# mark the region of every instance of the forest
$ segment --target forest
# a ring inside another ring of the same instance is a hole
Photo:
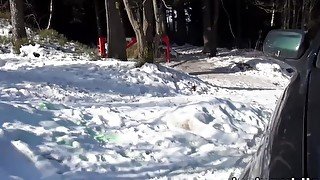
[[[0,4],[2,17],[11,12],[11,17],[21,19],[14,22],[36,29],[54,29],[71,40],[75,40],[93,47],[97,45],[97,38],[106,37],[108,44],[108,57],[127,60],[126,47],[126,37],[136,37],[138,44],[138,58],[148,62],[153,62],[154,56],[157,56],[156,50],[161,42],[161,37],[168,35],[171,44],[183,45],[187,43],[196,46],[203,46],[203,52],[211,56],[216,56],[217,47],[234,48],[251,48],[259,50],[266,34],[272,29],[301,29],[308,30],[317,25],[319,21],[319,2],[314,0],[241,0],[129,0],[31,0],[1,0]],[[18,37],[24,36],[25,33],[20,31]]]

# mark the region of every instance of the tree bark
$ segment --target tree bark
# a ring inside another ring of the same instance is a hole
[[[53,15],[53,1],[55,0],[50,0],[49,15],[48,24],[46,28],[46,29],[50,29],[51,28],[51,24]]]
[[[162,41],[161,37],[165,34],[165,27],[163,11],[163,2],[160,2],[160,6],[158,6],[158,1],[156,0],[152,0],[153,2],[153,9],[155,18],[155,22],[156,26],[155,27],[156,31],[154,39],[154,48],[155,52],[154,55],[155,57],[159,57],[160,56],[159,47]]]
[[[138,19],[142,18],[140,16],[140,12],[139,10],[135,12],[133,10],[131,7],[129,0],[123,0],[124,4],[128,17],[129,20],[132,26],[136,36],[138,45],[138,58],[140,58],[142,59],[144,55],[143,48],[145,45],[145,37],[143,33],[143,29],[141,21]]]
[[[10,0],[11,21],[12,23],[13,29],[13,33],[14,43],[16,43],[24,38],[27,38],[26,29],[25,31],[24,13],[23,11],[24,7],[24,1],[22,0]]]
[[[288,0],[285,0],[285,2],[282,9],[282,27],[283,29],[287,29],[287,10],[288,12],[287,8],[288,9],[287,5],[288,1],[287,3]]]
[[[211,56],[216,56],[217,52],[218,35],[218,27],[219,11],[220,1],[218,0],[214,0],[214,20],[212,25],[213,33],[212,42],[212,46],[210,48],[210,56],[213,57]]]
[[[120,14],[120,0],[105,0],[107,19],[107,39],[108,45],[107,50],[108,48],[108,57],[111,58],[116,58],[125,61],[127,60],[126,49],[126,39],[124,31],[123,23]]]
[[[216,56],[217,50],[217,39],[219,11],[219,0],[212,0],[214,1],[208,0],[203,0],[203,8],[202,6],[203,14],[203,36],[204,46],[203,53],[209,53],[210,58],[211,57]],[[213,9],[213,14],[212,11],[212,7]],[[213,4],[210,3],[212,2]]]
[[[292,15],[291,28],[296,29],[297,28],[296,25],[297,12],[296,5],[296,0],[293,0],[292,3],[292,7],[291,12],[292,10]]]
[[[305,2],[309,0],[302,0],[302,11],[301,15],[302,13],[301,20],[301,29],[307,30],[306,29],[306,16],[307,12],[306,14],[307,10],[307,2]]]
[[[142,64],[146,62],[151,63],[153,63],[154,58],[153,37],[153,19],[154,15],[153,10],[153,4],[152,0],[144,0],[143,3],[140,1],[142,9],[142,14],[140,13],[140,9],[134,11],[130,4],[129,0],[123,0],[128,17],[131,24],[134,30],[137,39],[138,47],[138,57],[141,61]]]
[[[160,2],[159,11],[160,28],[162,32],[161,34],[167,34],[167,28],[166,13],[166,9],[163,3],[164,2]]]
[[[210,53],[210,48],[212,41],[211,43],[212,37],[212,26],[211,26],[212,10],[210,1],[212,0],[203,0],[202,9],[203,28],[203,36],[204,46],[203,53]]]
[[[186,19],[185,12],[184,1],[179,1],[181,2],[177,4],[175,8],[177,12],[177,24],[176,39],[176,43],[179,45],[184,45],[186,42],[187,37],[186,24]]]
[[[241,0],[236,0],[236,6],[237,22],[237,31],[236,46],[237,48],[241,48],[242,34],[242,26],[241,11]]]
[[[199,33],[199,31],[201,32],[203,31],[202,26],[202,16],[201,7],[202,9],[201,3],[200,3],[196,1],[191,1],[191,21],[190,34],[192,34],[192,36],[190,36],[190,41],[192,45],[201,46],[203,45],[203,40],[202,33]]]
[[[153,63],[154,57],[154,48],[153,44],[154,38],[154,30],[153,32],[154,24],[154,19],[153,4],[152,0],[145,0],[143,6],[143,26],[144,32],[146,39],[146,45],[147,46],[143,47],[144,51],[144,55],[143,59],[147,62],[149,63]]]
[[[309,17],[310,21],[308,23],[308,37],[311,39],[313,39],[317,34],[320,29],[320,7],[320,3],[310,0],[309,8]],[[315,4],[318,3],[319,3],[319,4]]]
[[[102,23],[101,17],[100,19],[101,6],[100,1],[102,0],[94,0],[95,14],[97,26],[97,30],[99,38],[101,35],[102,37],[103,32]]]
[[[276,9],[275,5],[275,1],[273,1],[272,10],[271,19],[270,23],[271,27],[274,27],[275,23],[274,24],[275,17],[275,13]]]
[[[158,7],[158,3],[157,0],[152,0],[153,4],[154,13],[155,19],[155,24],[156,34],[158,35],[162,35],[162,31],[161,26],[160,17],[161,15]]]

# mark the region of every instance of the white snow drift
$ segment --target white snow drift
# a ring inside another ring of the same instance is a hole
[[[136,68],[133,62],[120,62],[116,60],[87,61],[85,57],[80,57],[48,47],[30,45],[22,47],[20,55],[0,54],[0,179],[112,179],[129,178],[146,179],[193,178],[224,179],[234,176],[238,176],[256,149],[262,134],[269,120],[277,99],[288,82],[288,77],[282,74],[281,67],[258,53],[246,52],[231,52],[220,50],[220,58],[197,58],[193,56],[190,47],[177,50],[191,67],[187,68],[174,62],[170,64],[162,65],[146,64],[140,68]],[[200,74],[206,70],[202,68],[216,69],[215,73]],[[244,68],[238,65],[250,65]]]

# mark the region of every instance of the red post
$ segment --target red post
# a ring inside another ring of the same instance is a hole
[[[170,63],[171,54],[170,53],[171,49],[170,48],[170,40],[168,36],[166,35],[165,34],[162,38],[162,41],[165,43],[166,47],[166,62],[169,63]]]
[[[137,41],[138,40],[134,37],[132,38],[131,39],[128,43],[127,42],[126,49],[127,49],[134,45]]]
[[[104,37],[99,37],[98,42],[99,53],[101,57],[106,57],[106,46],[105,48],[106,38]]]

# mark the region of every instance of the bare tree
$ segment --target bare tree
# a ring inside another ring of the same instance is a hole
[[[180,45],[184,45],[186,43],[187,35],[187,26],[186,21],[185,6],[184,1],[178,1],[178,2],[174,4],[174,8],[176,12],[177,18],[176,17],[177,22],[176,31],[176,35],[175,33],[176,38],[175,39],[177,44]]]
[[[280,13],[282,17],[278,17],[278,18],[282,18],[281,19],[282,24],[281,25],[283,29],[296,28],[304,29],[309,27],[311,22],[312,16],[313,11],[314,13],[314,8],[317,7],[318,0],[264,0],[252,0],[248,1],[250,2],[266,12],[271,14],[271,26],[274,25],[274,22],[277,17],[276,16],[275,18],[275,13]]]
[[[154,41],[155,57],[158,57],[159,55],[158,49],[161,42],[161,38],[165,33],[166,30],[165,29],[166,26],[164,20],[164,11],[163,6],[164,8],[164,3],[161,1],[159,4],[157,0],[153,0],[153,7],[155,19],[155,28],[156,32],[155,34]]]
[[[13,32],[14,44],[19,44],[23,38],[27,38],[26,30],[25,29],[24,14],[23,10],[24,6],[24,1],[22,0],[10,0],[11,21],[12,23],[13,28]]]
[[[46,28],[46,29],[50,29],[53,15],[53,1],[55,0],[50,0],[49,15],[48,24]]]
[[[105,0],[107,19],[107,29],[108,53],[108,57],[120,59],[124,61],[127,60],[126,49],[126,42],[123,24],[122,19],[120,13],[120,0]]]
[[[153,63],[154,57],[153,34],[153,16],[154,18],[153,9],[153,4],[152,0],[123,0],[128,17],[131,24],[134,30],[137,39],[138,45],[138,56],[142,61],[142,63],[146,62]]]
[[[311,19],[309,20],[307,28],[308,28],[308,35],[311,39],[316,36],[317,33],[320,29],[320,2],[318,1],[312,1],[309,5],[310,11],[309,9],[310,16],[307,18]]]
[[[219,10],[219,0],[203,0],[203,8],[202,6],[203,14],[203,34],[204,46],[203,53],[209,53],[209,57],[216,56],[217,50],[217,30],[218,26]]]

